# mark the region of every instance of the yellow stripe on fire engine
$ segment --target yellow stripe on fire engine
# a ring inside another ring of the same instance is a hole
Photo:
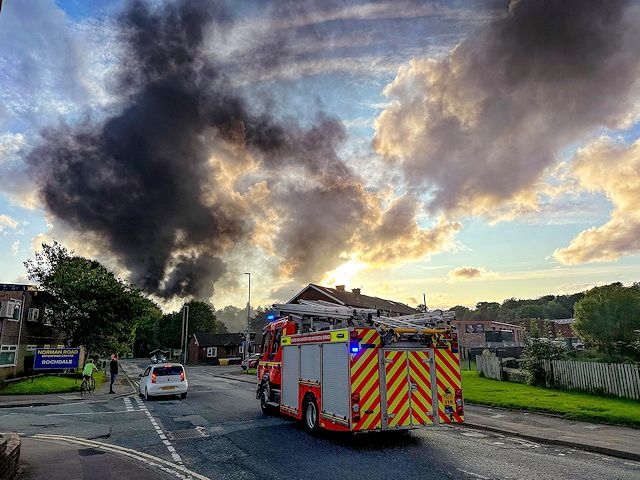
[[[438,413],[441,421],[447,423],[464,421],[464,417],[455,413],[452,415],[447,413],[445,400],[450,401],[453,399],[453,411],[455,412],[456,408],[455,401],[455,391],[461,388],[460,364],[456,354],[449,349],[436,349],[436,368],[437,388],[439,400],[438,403]]]
[[[429,353],[422,351],[409,352],[409,366],[411,382],[415,384],[416,388],[412,390],[411,396],[412,418],[413,425],[423,425],[433,423],[429,416],[432,412],[432,399],[430,379]]]
[[[285,336],[281,338],[281,343],[283,346],[286,345],[291,345],[291,337],[289,336]]]
[[[385,374],[387,397],[387,406],[388,424],[390,427],[399,426],[405,426],[410,424],[411,419],[407,412],[409,408],[408,393],[408,379],[406,371],[407,367],[406,360],[406,352],[402,351],[387,351],[385,354]]]
[[[361,349],[359,353],[353,357],[351,364],[351,375],[352,393],[357,393],[360,398],[360,414],[361,420],[357,422],[353,425],[353,430],[369,430],[381,428],[381,418],[380,411],[381,407],[380,392],[380,380],[377,348]],[[374,331],[370,333],[366,333],[360,341],[364,343],[368,342],[374,345],[377,333]],[[359,331],[359,335],[363,334]]]

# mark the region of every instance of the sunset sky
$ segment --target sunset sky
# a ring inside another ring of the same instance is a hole
[[[601,0],[305,1],[199,1],[4,0],[0,20],[0,282],[29,283],[22,263],[43,243],[57,240],[79,254],[98,259],[122,277],[146,289],[168,310],[191,298],[209,300],[217,307],[246,304],[247,272],[251,272],[253,306],[286,300],[308,283],[339,284],[416,306],[426,291],[428,307],[474,306],[476,302],[572,293],[605,283],[640,281],[640,3],[633,1]]]

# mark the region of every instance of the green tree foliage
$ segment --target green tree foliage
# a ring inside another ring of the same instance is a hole
[[[219,333],[229,333],[225,324],[217,320],[215,310],[211,304],[201,301],[193,301],[188,304],[189,308],[188,327],[188,339],[196,332]],[[182,348],[181,343],[183,340],[183,313],[182,309],[180,311],[164,314],[161,319],[157,322],[156,332],[157,344],[154,348],[160,348],[164,349],[173,348],[177,349]]]
[[[602,350],[613,349],[622,353],[626,351],[633,352],[635,343],[638,339],[636,330],[640,330],[640,289],[637,283],[630,287],[624,287],[620,282],[591,289],[585,295],[575,306],[575,316],[574,329],[587,341]]]
[[[136,321],[145,316],[153,306],[150,302],[143,297],[138,289],[125,283],[97,261],[75,255],[60,244],[56,242],[50,245],[44,242],[42,251],[35,254],[35,259],[24,262],[29,278],[37,283],[47,294],[43,299],[44,306],[52,311],[52,323],[65,335],[65,342],[72,346],[83,345],[91,351],[107,352],[112,351],[130,351],[135,328]]]
[[[524,343],[525,347],[522,356],[524,360],[523,368],[526,372],[527,383],[531,385],[545,386],[549,386],[545,371],[542,365],[542,360],[563,360],[567,358],[567,351],[564,345],[550,340],[546,338],[538,338],[542,334],[538,330],[534,322],[532,330],[525,338]]]

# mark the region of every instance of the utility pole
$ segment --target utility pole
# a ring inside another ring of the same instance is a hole
[[[250,272],[245,272],[244,274],[248,275],[248,292],[247,315],[247,319],[245,333],[245,339],[243,351],[243,358],[246,363],[246,374],[249,370],[248,363],[248,359],[249,355],[248,353],[250,341],[250,315],[251,293],[251,276]]]
[[[183,309],[182,326],[181,347],[183,350],[182,359],[182,363],[186,365],[188,358],[188,344],[189,340],[188,335],[188,327],[189,305],[184,303]]]

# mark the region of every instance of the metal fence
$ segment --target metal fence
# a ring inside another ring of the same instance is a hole
[[[582,362],[553,360],[543,360],[542,364],[545,370],[548,383],[568,389],[573,389],[596,393],[603,393],[640,400],[640,367],[635,364],[617,364]]]

